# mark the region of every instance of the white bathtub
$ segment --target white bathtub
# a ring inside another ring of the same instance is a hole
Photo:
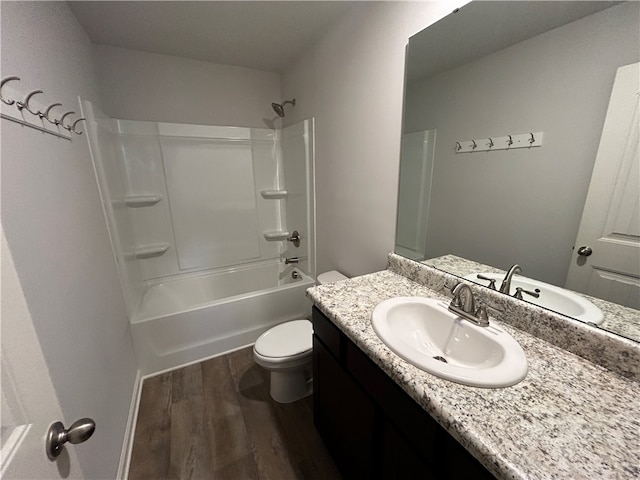
[[[236,268],[223,272],[192,276],[150,285],[143,295],[131,324],[133,340],[142,374],[146,375],[173,368],[219,354],[255,342],[258,336],[273,325],[297,318],[310,318],[311,304],[305,295],[305,290],[314,284],[313,279],[298,271],[301,277],[292,280],[290,267],[283,273],[279,273],[279,263],[272,263]]]

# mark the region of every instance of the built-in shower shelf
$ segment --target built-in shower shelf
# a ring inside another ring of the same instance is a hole
[[[163,255],[169,249],[170,245],[166,243],[160,243],[158,244],[142,245],[135,247],[134,252],[135,257],[139,259],[143,259],[150,258]]]
[[[129,195],[125,197],[125,202],[127,206],[136,208],[137,207],[142,207],[155,205],[157,203],[162,199],[162,195]]]
[[[268,189],[270,190],[263,190],[260,192],[262,197],[265,199],[281,199],[287,196],[287,190]]]
[[[279,231],[267,231],[263,232],[264,238],[268,241],[281,241],[285,240],[290,236],[290,232],[288,231],[283,231],[277,230]]]

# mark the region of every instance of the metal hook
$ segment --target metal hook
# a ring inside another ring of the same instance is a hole
[[[510,146],[513,144],[512,136],[510,135],[508,135],[507,145]]]
[[[41,117],[44,118],[51,123],[54,124],[56,123],[56,119],[52,120],[49,116],[50,111],[55,107],[58,106],[62,106],[62,104],[60,103],[54,103],[48,107],[47,108],[44,113],[41,114]]]
[[[74,114],[76,113],[73,111],[69,111],[62,115],[63,116],[59,119],[54,121],[55,126],[56,125],[60,125],[64,128],[68,130],[69,130],[70,127],[65,126],[63,123],[64,119],[69,115]]]
[[[41,112],[39,111],[35,111],[37,112],[32,111],[29,105],[29,102],[34,95],[39,94],[44,92],[41,90],[35,90],[27,94],[27,95],[22,102],[18,101],[16,103],[17,108],[21,111],[23,109],[25,109],[30,113],[34,115],[39,116]]]
[[[491,148],[495,145],[494,144],[493,140],[489,137],[489,142],[488,147]]]
[[[461,144],[457,141],[456,142],[456,151],[460,151],[462,148]]]
[[[1,80],[0,87],[0,100],[7,105],[13,105],[16,101],[12,99],[10,100],[6,100],[2,97],[1,92],[2,88],[4,84],[12,80],[20,80],[20,77],[14,76],[10,76]]]
[[[535,143],[535,138],[533,133],[530,133],[531,138],[529,140],[530,145],[533,145],[534,141]]]
[[[472,149],[476,149],[477,148],[477,144],[476,144],[475,140],[471,140],[472,144]]]
[[[80,132],[76,130],[76,125],[80,122],[87,119],[86,118],[82,117],[81,117],[74,122],[69,129],[69,131],[73,131],[75,134],[80,135],[84,132],[81,131]]]

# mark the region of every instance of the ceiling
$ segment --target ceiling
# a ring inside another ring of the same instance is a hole
[[[484,1],[470,3],[426,29],[411,37],[407,60],[407,81],[412,82],[453,68],[584,17],[613,6],[622,2],[602,1]],[[442,38],[447,38],[444,44]]]
[[[68,1],[69,6],[93,43],[189,58],[223,64],[280,72],[335,23],[337,19],[351,9],[367,2],[333,1]]]

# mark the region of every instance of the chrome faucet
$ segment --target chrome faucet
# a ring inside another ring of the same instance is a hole
[[[479,326],[484,327],[490,326],[485,306],[476,307],[476,302],[471,289],[467,284],[459,283],[452,289],[453,298],[448,308],[449,310]],[[464,301],[462,300],[461,296],[464,296]]]
[[[288,257],[290,258],[285,258],[285,263],[286,265],[291,264],[295,264],[299,263],[299,258],[297,257]]]
[[[522,273],[522,268],[517,264],[513,264],[510,268],[506,274],[499,289],[500,292],[509,295],[511,286],[512,277],[516,274]]]

